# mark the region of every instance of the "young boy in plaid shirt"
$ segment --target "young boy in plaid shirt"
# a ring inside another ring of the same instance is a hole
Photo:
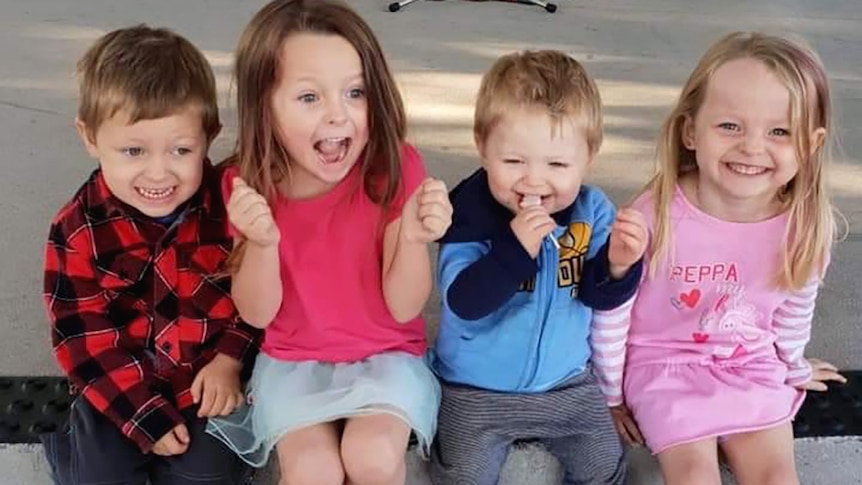
[[[230,284],[223,266],[231,248],[218,170],[206,159],[209,146],[220,129],[214,77],[205,57],[185,39],[167,30],[140,26],[108,32],[91,47],[79,62],[80,95],[76,127],[86,148],[100,165],[53,221],[46,249],[44,299],[51,320],[54,354],[76,393],[68,431],[43,437],[56,483],[190,484],[199,483],[234,485],[241,482],[246,471],[235,456],[204,431],[206,417],[229,414],[243,401],[239,374],[256,352],[256,332],[240,320],[230,298]]]

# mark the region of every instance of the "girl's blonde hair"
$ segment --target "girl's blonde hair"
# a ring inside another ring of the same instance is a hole
[[[368,107],[369,140],[363,153],[361,170],[364,189],[371,199],[387,209],[396,196],[401,180],[401,147],[406,135],[406,116],[401,96],[376,37],[363,19],[349,7],[335,0],[274,0],[263,7],[252,19],[241,35],[236,54],[235,72],[239,129],[236,152],[225,162],[238,165],[240,175],[247,184],[272,202],[277,198],[277,185],[289,175],[289,155],[279,139],[270,100],[279,80],[282,47],[288,36],[299,33],[315,33],[342,37],[352,45],[361,60]],[[236,245],[227,266],[236,269],[243,245]]]
[[[763,62],[787,88],[790,94],[790,127],[799,167],[798,174],[777,194],[789,216],[789,222],[784,237],[780,275],[776,275],[778,288],[799,289],[815,274],[823,272],[836,229],[833,208],[827,193],[823,170],[830,157],[828,138],[832,133],[832,112],[829,87],[823,64],[813,49],[801,40],[768,34],[736,32],[728,35],[712,46],[699,62],[684,86],[675,107],[663,126],[657,150],[657,172],[645,189],[653,194],[656,221],[651,250],[650,274],[654,275],[659,264],[667,264],[671,235],[670,207],[680,175],[696,169],[695,153],[683,145],[683,130],[687,119],[694,119],[704,100],[709,82],[715,72],[727,62],[742,58],[751,58]],[[828,137],[818,146],[811,146],[811,132],[818,128],[825,128]]]

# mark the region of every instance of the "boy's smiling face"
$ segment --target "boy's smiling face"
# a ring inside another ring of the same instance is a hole
[[[555,213],[569,206],[575,201],[592,160],[584,129],[576,118],[565,117],[557,122],[542,109],[512,108],[493,127],[484,141],[479,141],[478,145],[483,167],[487,170],[490,189],[493,196],[499,203],[516,213],[526,206],[540,204],[550,213]]]
[[[189,106],[163,118],[142,120],[129,124],[128,112],[120,111],[105,121],[92,133],[80,120],[76,120],[76,126],[89,154],[98,160],[102,170],[102,175],[113,195],[122,201],[150,217],[163,217],[171,214],[182,204],[193,196],[200,186],[203,172],[203,162],[206,156],[208,147],[207,137],[203,129],[201,111],[195,106]]]

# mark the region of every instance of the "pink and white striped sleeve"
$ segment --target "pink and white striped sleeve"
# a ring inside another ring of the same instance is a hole
[[[818,278],[810,281],[802,288],[791,293],[790,297],[778,307],[774,315],[774,326],[777,336],[776,345],[778,356],[788,366],[787,385],[798,386],[804,384],[812,378],[812,371],[810,365],[804,356],[804,350],[810,339],[812,323],[820,279]]]
[[[634,295],[630,300],[615,309],[606,311],[594,311],[593,315],[590,339],[593,353],[592,360],[601,389],[606,398],[608,405],[612,407],[623,404],[623,373],[625,364],[627,339],[631,321],[631,311],[637,295]]]

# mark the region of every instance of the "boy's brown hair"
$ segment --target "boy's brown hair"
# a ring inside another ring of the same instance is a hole
[[[91,143],[100,125],[121,110],[128,113],[130,123],[169,116],[194,104],[200,109],[204,131],[209,143],[218,134],[220,127],[215,80],[210,65],[201,52],[186,39],[167,29],[149,27],[144,24],[112,31],[98,39],[77,63],[79,90],[78,120],[85,125]]]
[[[474,122],[474,139],[480,147],[500,119],[509,109],[518,108],[545,110],[556,123],[570,117],[578,119],[584,129],[591,157],[596,155],[601,145],[603,136],[601,98],[596,84],[579,62],[563,52],[552,50],[541,50],[512,53],[499,58],[483,76],[476,104]]]

